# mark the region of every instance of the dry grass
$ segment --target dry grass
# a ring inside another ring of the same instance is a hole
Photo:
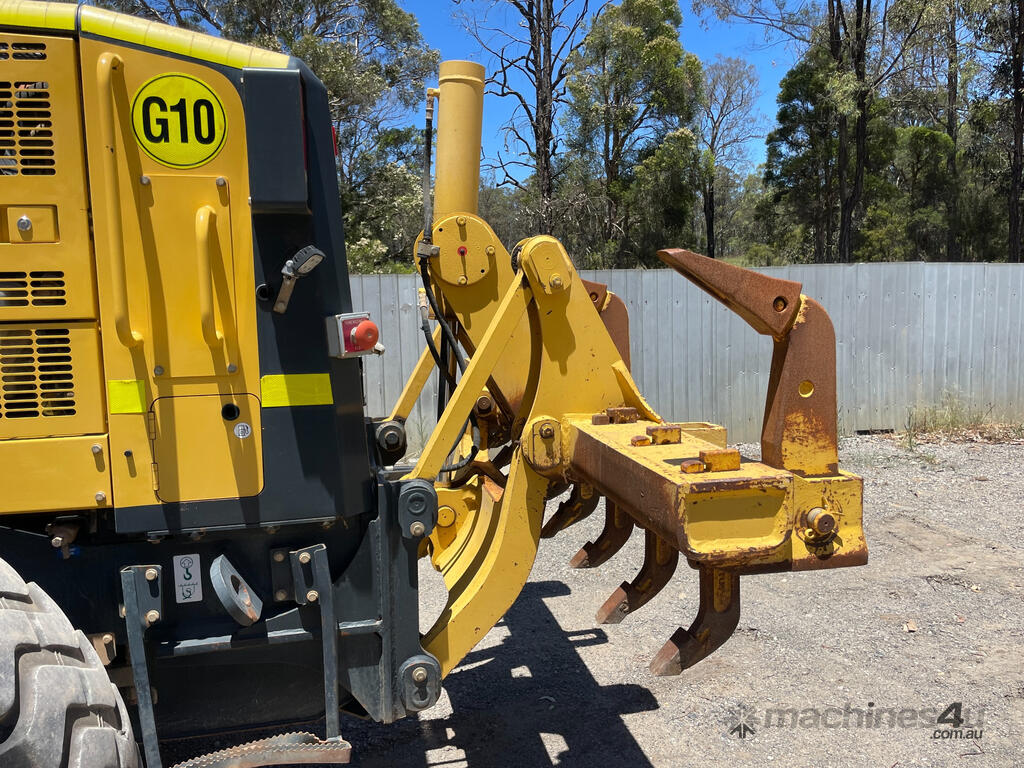
[[[912,451],[918,443],[968,442],[985,443],[1024,443],[1024,424],[1003,421],[993,418],[993,408],[989,406],[983,408],[972,405],[953,395],[947,394],[938,405],[911,407],[908,411],[903,431],[894,435]]]

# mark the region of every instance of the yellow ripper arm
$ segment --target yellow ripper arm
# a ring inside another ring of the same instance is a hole
[[[640,395],[587,291],[560,244],[551,237],[533,237],[517,246],[516,272],[502,270],[498,257],[503,250],[484,223],[472,215],[439,221],[434,262],[468,250],[468,233],[476,231],[489,242],[472,242],[472,249],[494,254],[483,274],[494,273],[494,285],[435,282],[471,358],[441,419],[408,479],[450,477],[437,483],[440,521],[430,537],[432,559],[450,591],[447,606],[423,642],[447,674],[502,616],[522,589],[535,558],[548,491],[573,484],[573,494],[545,531],[552,535],[593,511],[598,494],[607,497],[606,529],[574,559],[574,565],[596,567],[622,547],[635,525],[645,529],[646,557],[637,577],[618,588],[597,613],[599,622],[616,623],[646,602],[670,580],[680,553],[700,572],[701,611],[689,630],[678,629],[651,665],[656,674],[674,674],[700,660],[728,639],[739,617],[739,573],[852,565],[866,561],[861,521],[861,485],[858,477],[838,472],[835,459],[834,362],[829,377],[827,354],[805,355],[802,338],[820,344],[832,327],[805,327],[828,319],[797,286],[741,270],[746,284],[769,296],[766,330],[777,337],[763,444],[765,463],[744,460],[726,445],[725,429],[702,423],[665,424]],[[517,409],[500,415],[511,425],[506,444],[507,474],[467,469],[448,474],[442,468],[472,412],[485,424],[503,409],[493,403],[485,414],[477,408],[489,382],[509,394]],[[738,284],[726,266],[693,254],[668,256],[703,275],[706,289]],[[760,306],[747,307],[743,296],[729,300],[758,329]],[[505,289],[500,301],[482,301],[480,294]],[[430,271],[435,278],[451,272],[439,264]],[[445,228],[452,230],[454,243],[446,241]]]
[[[700,575],[700,610],[689,628],[678,628],[650,664],[656,674],[675,674],[705,657],[728,639],[739,619],[739,574],[857,565],[866,562],[860,478],[838,471],[834,331],[825,311],[794,284],[677,250],[660,251],[662,260],[742,316],[757,332],[773,336],[775,345],[758,463],[728,448],[725,428],[702,422],[666,424],[641,396],[628,369],[628,320],[623,302],[599,284],[582,281],[559,241],[544,235],[523,240],[509,253],[485,221],[475,214],[479,179],[479,134],[484,68],[467,62],[444,62],[440,74],[435,213],[425,197],[429,236],[418,249],[427,293],[450,346],[453,339],[470,358],[425,449],[406,477],[433,483],[438,499],[437,521],[421,551],[442,574],[448,591],[447,606],[422,641],[447,675],[510,607],[528,578],[540,538],[553,536],[594,512],[601,497],[606,499],[604,530],[572,558],[572,567],[599,566],[621,549],[636,526],[644,530],[646,556],[635,577],[616,590],[598,610],[597,621],[616,624],[650,600],[671,579],[681,555]],[[423,354],[390,418],[406,419],[430,372],[433,353]],[[569,489],[569,496],[543,525],[546,501]],[[449,456],[472,449],[474,455],[448,465]]]

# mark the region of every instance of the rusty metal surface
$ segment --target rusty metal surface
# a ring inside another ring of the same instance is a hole
[[[762,436],[762,461],[807,476],[834,475],[838,470],[838,449],[836,387],[836,346],[834,329],[828,315],[818,302],[803,296],[799,316],[784,340],[775,342]]]
[[[595,542],[587,542],[570,560],[570,567],[577,568],[598,567],[619,551],[626,542],[632,532],[634,525],[632,518],[609,499],[606,503],[606,518],[604,527]]]
[[[551,538],[559,532],[584,519],[592,514],[600,500],[600,496],[594,488],[584,483],[573,484],[569,497],[561,502],[555,512],[543,526],[540,534],[541,538]]]
[[[351,755],[351,745],[344,741],[321,741],[312,733],[300,732],[281,735],[248,743],[211,753],[176,764],[173,768],[262,768],[266,766],[314,765],[328,765],[349,764]]]
[[[678,551],[650,530],[645,530],[645,550],[643,563],[636,577],[630,582],[625,582],[617,588],[597,612],[596,619],[598,623],[605,624],[619,623],[630,613],[643,606],[666,586],[675,572],[678,561]]]
[[[679,628],[659,651],[650,664],[651,673],[660,676],[675,675],[692,666],[718,649],[731,635],[737,626],[740,614],[740,578],[737,572],[701,567],[699,571],[700,602],[697,615],[688,629]]]
[[[750,271],[679,249],[659,250],[660,258],[739,315],[760,333],[774,337],[774,349],[762,433],[762,461],[806,476],[834,475],[838,470],[837,447],[836,375],[835,333],[829,315],[816,301],[800,294],[801,284]]]
[[[707,472],[720,472],[740,469],[741,461],[738,450],[725,448],[726,449],[717,448],[713,449],[701,450],[699,454],[700,461],[704,463]]]
[[[627,368],[631,365],[628,309],[622,299],[609,291],[607,285],[582,279],[581,280],[590,297]]]
[[[714,559],[710,553],[689,541],[685,510],[686,503],[745,493],[754,504],[763,504],[766,495],[786,496],[793,481],[791,473],[756,462],[745,462],[735,471],[689,473],[704,466],[699,457],[702,451],[719,451],[718,446],[683,432],[680,443],[632,445],[631,440],[638,430],[634,424],[597,425],[573,422],[575,438],[571,460],[572,471],[595,487],[598,492],[628,512],[640,526],[653,531],[689,558],[697,560]],[[733,565],[738,566],[757,556],[768,556],[770,549],[784,541],[781,532],[759,549],[734,556]],[[723,548],[730,549],[725,532],[731,527],[722,521]]]
[[[759,333],[781,338],[792,324],[799,307],[801,283],[775,278],[705,257],[684,249],[665,249],[657,252],[661,260],[720,301],[743,318]]]

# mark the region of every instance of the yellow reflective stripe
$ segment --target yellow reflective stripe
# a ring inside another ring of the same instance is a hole
[[[144,380],[107,380],[107,388],[109,412],[113,414],[133,414],[144,413],[147,409]]]
[[[318,373],[316,374],[294,374],[268,375],[261,377],[261,407],[289,407],[311,405],[333,405],[333,398],[329,373]]]

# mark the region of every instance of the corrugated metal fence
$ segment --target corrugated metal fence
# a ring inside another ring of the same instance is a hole
[[[765,274],[803,282],[803,292],[821,302],[834,320],[837,338],[840,431],[904,428],[910,407],[936,404],[950,396],[972,407],[989,409],[993,418],[1024,419],[1024,365],[1021,361],[1024,332],[1024,265],[891,263],[843,265],[804,265],[764,269]],[[661,416],[671,420],[706,420],[728,426],[731,440],[746,441],[758,438],[771,357],[771,342],[682,277],[669,270],[584,271],[583,276],[606,284],[627,303],[631,321],[632,368],[638,385]],[[373,275],[352,277],[353,307],[368,310],[379,323],[387,354],[366,360],[366,397],[370,415],[385,415],[394,403],[423,346],[416,306],[418,279],[415,275]],[[431,381],[410,421],[410,442],[419,443],[434,423],[435,382]]]

